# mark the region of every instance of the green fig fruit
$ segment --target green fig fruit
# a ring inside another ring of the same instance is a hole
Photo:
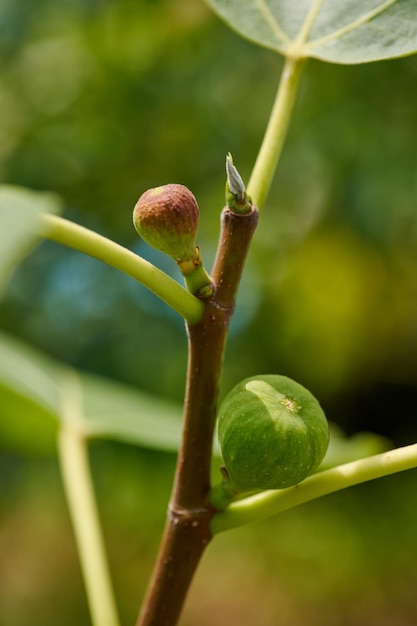
[[[262,375],[245,379],[229,392],[220,406],[218,420],[219,441],[225,466],[223,472],[228,490],[235,493],[258,490],[286,488],[299,483],[317,469],[324,457],[327,450],[329,439],[329,432],[327,420],[321,406],[312,394],[300,384],[286,377],[277,375]]]

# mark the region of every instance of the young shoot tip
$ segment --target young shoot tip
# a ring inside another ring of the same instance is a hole
[[[229,151],[226,158],[226,168],[227,180],[228,186],[231,192],[236,198],[237,202],[244,202],[246,189],[242,179],[237,169],[234,165],[232,156]]]

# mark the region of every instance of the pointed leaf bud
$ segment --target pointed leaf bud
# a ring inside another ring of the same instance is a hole
[[[230,210],[236,213],[242,214],[249,213],[252,208],[251,200],[247,194],[245,186],[241,177],[237,169],[233,163],[232,155],[229,152],[226,158],[226,172],[227,176],[226,183],[226,202]]]

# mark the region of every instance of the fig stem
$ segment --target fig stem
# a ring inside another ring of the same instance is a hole
[[[257,224],[258,212],[253,206],[249,214],[234,213],[225,207],[222,214],[220,239],[212,273],[214,296],[206,302],[203,318],[197,323],[188,327],[189,354],[184,409],[183,437],[178,457],[167,521],[158,557],[137,626],[175,626],[179,617],[190,584],[201,557],[212,536],[210,522],[215,510],[209,499],[213,436],[217,411],[217,399],[225,345],[229,324],[234,310],[237,291],[251,239]]]
[[[194,295],[204,300],[210,299],[213,295],[214,291],[211,279],[204,267],[202,261],[199,248],[197,246],[196,251],[196,256],[194,262],[192,272],[182,271],[187,289]],[[181,263],[177,263],[181,271],[183,269]]]
[[[169,276],[138,255],[107,238],[84,227],[57,216],[43,214],[40,232],[42,236],[54,241],[85,253],[119,270],[132,277],[151,291],[178,313],[191,325],[197,323],[202,317],[204,310],[204,303]]]

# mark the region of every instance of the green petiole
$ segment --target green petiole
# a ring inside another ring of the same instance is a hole
[[[225,509],[216,513],[212,520],[212,530],[214,534],[256,521],[276,514],[322,496],[362,483],[406,470],[417,468],[417,443],[338,466],[312,475],[299,484],[289,488],[275,491],[265,491],[232,503]]]
[[[62,421],[59,433],[58,448],[63,481],[82,569],[93,626],[120,626],[103,537],[89,464],[87,444],[80,421],[81,421],[82,400],[78,379],[69,372],[63,380],[62,407]]]
[[[107,238],[79,225],[60,217],[44,214],[42,218],[41,235],[54,241],[85,253],[119,270],[132,277],[149,289],[178,313],[191,325],[199,323],[204,311],[204,303],[166,274],[144,259],[129,250]]]
[[[283,70],[276,97],[260,150],[247,187],[247,192],[254,205],[261,209],[266,200],[287,133],[298,89],[299,82],[304,64],[304,59],[288,57],[286,61]]]

